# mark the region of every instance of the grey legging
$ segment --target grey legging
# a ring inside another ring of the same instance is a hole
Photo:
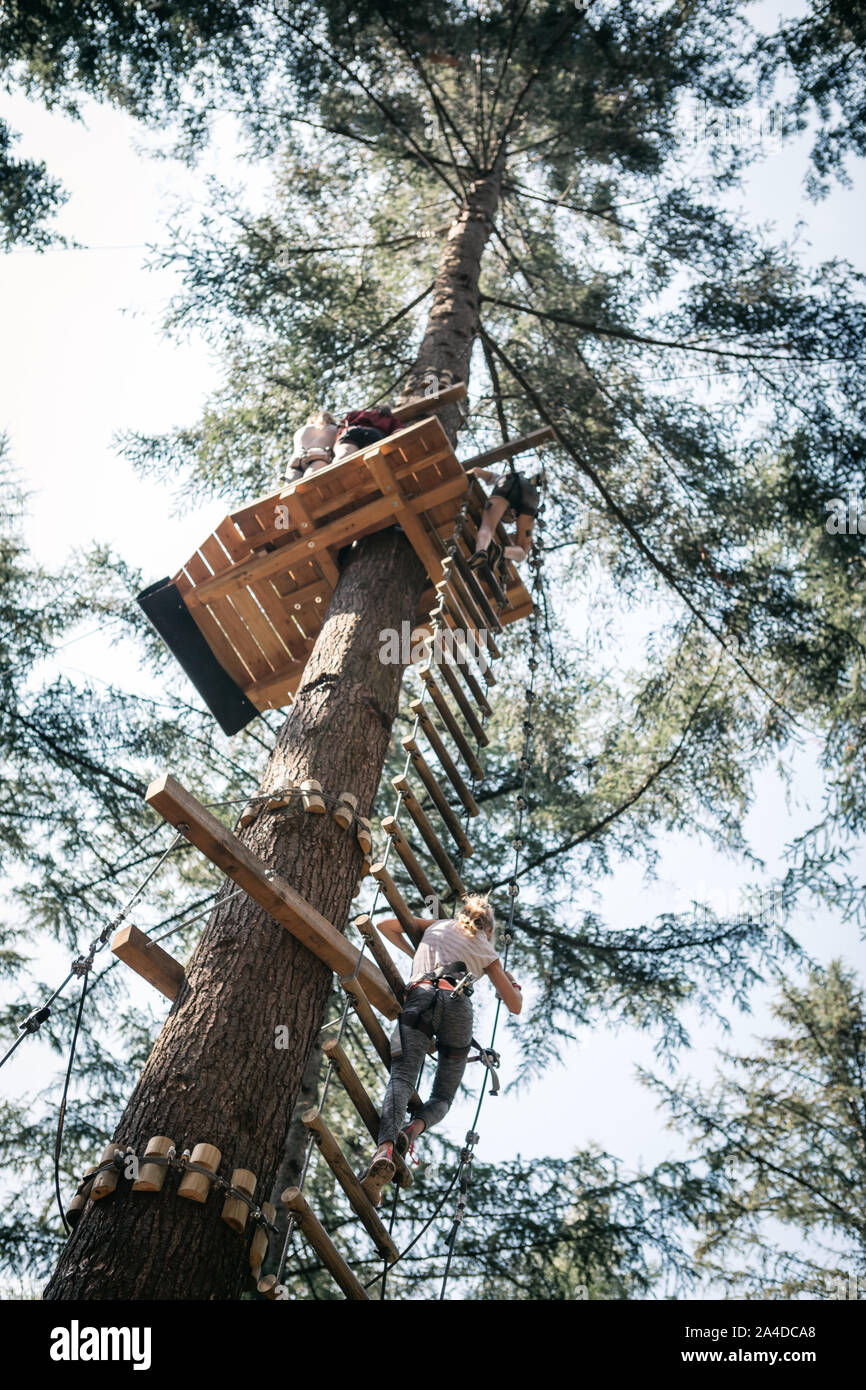
[[[394,1143],[404,1122],[409,1097],[418,1080],[431,1037],[437,1039],[438,1059],[431,1097],[413,1117],[424,1121],[425,1130],[440,1122],[449,1110],[462,1078],[472,1037],[473,1014],[471,1000],[463,993],[456,995],[446,990],[418,987],[411,991],[395,1027],[391,1041],[392,1061],[391,1075],[384,1099],[378,1138],[379,1143]]]

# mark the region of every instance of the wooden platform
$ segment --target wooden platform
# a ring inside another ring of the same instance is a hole
[[[467,493],[483,501],[481,490],[457,459],[438,417],[433,416],[416,421],[372,446],[229,514],[173,578],[183,601],[221,667],[257,709],[277,708],[289,703],[321,627],[339,575],[338,552],[352,541],[399,522],[428,570],[432,587],[419,604],[419,617],[425,617],[443,574],[444,543]],[[528,615],[533,605],[514,565],[507,570],[507,606],[500,619],[506,625]]]

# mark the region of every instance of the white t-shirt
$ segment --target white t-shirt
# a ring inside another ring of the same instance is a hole
[[[410,978],[410,982],[418,980],[424,975],[458,960],[464,961],[467,968],[476,978],[481,978],[487,966],[498,959],[498,953],[485,933],[472,936],[465,932],[452,919],[433,922],[425,929],[422,941],[414,956]]]

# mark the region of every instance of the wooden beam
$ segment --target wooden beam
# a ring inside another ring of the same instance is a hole
[[[295,1214],[297,1222],[309,1243],[329,1270],[349,1301],[369,1301],[369,1296],[331,1240],[298,1188],[292,1187],[283,1191],[281,1200],[284,1206]]]
[[[402,774],[392,779],[392,784],[398,792],[402,793],[405,808],[414,822],[453,893],[463,896],[467,891],[459,873],[413,792],[406,777]]]
[[[434,413],[445,406],[466,398],[466,382],[459,382],[442,391],[432,395],[419,398],[412,400],[401,406],[395,407],[392,414],[403,423]]]
[[[546,426],[516,439],[464,461],[462,465],[467,472],[471,469],[478,467],[486,468],[491,464],[514,456],[520,453],[534,449],[547,440],[553,438],[555,432],[551,426]]]
[[[323,1051],[374,1142],[378,1144],[378,1139],[381,1117],[340,1043],[333,1039],[323,1044]],[[401,1156],[394,1150],[393,1157],[397,1170],[396,1182],[405,1189],[413,1185],[412,1175]]]
[[[395,817],[387,817],[382,822],[383,828],[393,843],[396,851],[425,903],[431,899],[439,897],[404,836]]]
[[[399,1258],[399,1253],[393,1242],[319,1110],[314,1107],[302,1115],[303,1124],[313,1135],[320,1152],[342,1188],[351,1206],[371,1237],[380,1256],[391,1265]]]
[[[275,874],[234,835],[205,808],[169,773],[152,782],[145,796],[145,801],[175,827],[184,826],[184,836],[240,886],[263,908],[314,954],[339,975],[353,971],[358,953],[349,941],[282,878]],[[361,983],[377,1009],[389,1018],[396,1018],[401,1009],[381,973],[371,962],[362,960],[360,966]]]
[[[415,699],[410,704],[410,710],[417,719],[433,751],[469,815],[475,818],[479,813],[479,808],[470,790],[447,750],[437,730],[425,708],[421,699]]]
[[[368,945],[371,953],[397,999],[402,1002],[405,991],[405,984],[393,958],[384,943],[381,936],[369,914],[364,913],[354,920],[354,926]]]
[[[130,924],[120,929],[111,939],[111,952],[170,1000],[174,1001],[186,977],[184,966],[134,925]]]
[[[379,862],[372,865],[370,871],[371,876],[379,883],[386,898],[401,926],[411,942],[417,947],[420,943],[423,933],[414,926],[414,916],[410,911],[403,897],[383,862]]]
[[[457,815],[449,804],[443,790],[434,773],[420,751],[415,741],[410,735],[401,740],[402,746],[410,757],[414,768],[458,848],[466,856],[470,856],[474,853],[471,845]]]
[[[385,1067],[390,1071],[391,1065],[391,1053],[389,1041],[381,1025],[373,1012],[370,1001],[356,976],[349,975],[339,980],[344,992],[352,997],[354,1009],[360,1021]]]

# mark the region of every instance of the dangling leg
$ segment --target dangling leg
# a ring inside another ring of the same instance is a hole
[[[515,545],[505,546],[505,557],[519,564],[526,559],[531,548],[535,519],[534,515],[520,514],[518,518],[515,540]]]
[[[508,500],[500,496],[493,496],[486,502],[477,536],[475,555],[487,551],[497,526],[508,509]]]

